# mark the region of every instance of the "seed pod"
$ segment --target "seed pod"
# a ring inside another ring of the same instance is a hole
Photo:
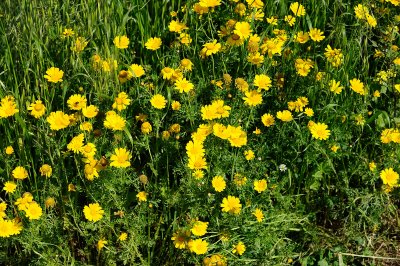
[[[139,179],[142,184],[147,185],[148,183],[148,177],[145,175],[143,174],[139,176]]]

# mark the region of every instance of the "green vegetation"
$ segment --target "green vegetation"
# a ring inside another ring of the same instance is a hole
[[[0,4],[0,188],[0,265],[360,265],[400,265],[400,202],[399,175],[400,141],[398,100],[400,92],[399,0],[309,0],[305,1],[267,0],[64,0],[3,0]]]

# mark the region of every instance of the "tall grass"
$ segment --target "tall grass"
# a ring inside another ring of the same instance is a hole
[[[206,260],[217,253],[231,265],[381,265],[399,256],[399,189],[385,190],[380,175],[381,171],[390,167],[398,171],[399,143],[382,143],[381,131],[398,126],[398,67],[392,61],[399,57],[398,8],[387,1],[298,1],[306,7],[306,16],[297,18],[293,28],[284,21],[284,17],[291,14],[290,5],[293,1],[264,1],[262,21],[248,20],[254,33],[266,40],[279,36],[273,29],[284,29],[287,38],[280,54],[266,57],[259,67],[249,62],[248,40],[238,47],[227,46],[227,37],[221,34],[229,19],[245,21],[235,10],[236,1],[223,1],[222,5],[201,16],[192,10],[197,1],[165,0],[64,0],[3,1],[0,5],[0,100],[12,94],[20,111],[9,118],[0,118],[0,183],[14,180],[18,186],[14,193],[0,192],[0,202],[7,202],[6,218],[21,221],[23,228],[20,234],[5,238],[0,243],[0,265],[209,265]],[[207,166],[202,179],[197,178],[188,165],[187,145],[201,124],[211,126],[217,122],[225,125],[240,126],[246,133],[247,145],[233,148],[227,140],[210,134],[204,142]],[[92,121],[94,131],[85,133],[85,142],[96,143],[96,158],[104,166],[99,177],[92,181],[87,180],[82,156],[67,149],[67,144],[81,132],[79,126],[84,121]],[[171,238],[179,231],[190,231],[197,220],[209,222],[207,234],[200,237],[209,244],[207,254],[196,254],[188,249],[176,249]],[[253,80],[256,74],[265,74],[272,78],[272,88],[263,93],[263,104],[252,108],[243,103],[244,93],[235,86],[235,78],[244,78],[254,90]],[[161,72],[164,67],[178,68],[183,57],[193,61],[193,70],[182,74],[196,86],[190,93],[178,94],[173,82],[163,78]],[[113,131],[104,127],[104,120],[119,92],[126,92],[131,101],[127,109],[120,112],[127,124],[123,131]],[[303,112],[292,112],[295,120],[285,123],[276,118],[277,112],[288,109],[288,102],[306,96],[315,116],[309,117]],[[14,204],[25,192],[29,192],[44,210],[39,220],[30,220]],[[210,122],[202,118],[201,108],[219,98],[231,107],[230,116]],[[66,103],[72,94],[84,95],[89,103],[100,108],[96,118],[86,119],[80,111],[72,111]],[[51,130],[46,119],[50,113],[61,110],[76,117],[70,127],[58,131]],[[121,169],[109,166],[114,150],[125,146],[132,154],[131,167]],[[320,28],[326,37],[323,41],[300,44],[295,41],[295,33]],[[179,34],[169,31],[170,22],[177,19],[187,24],[192,43],[187,46],[180,43]],[[221,203],[229,194],[238,197],[243,207],[239,216],[221,212]],[[95,223],[88,221],[83,214],[84,206],[97,201],[105,211],[103,218]],[[379,23],[375,28],[355,17],[354,8],[359,3],[366,5]],[[331,134],[327,140],[317,140],[310,135],[310,121],[328,124]],[[131,64],[143,65],[145,76],[120,82],[119,71],[128,69]],[[337,69],[324,56],[326,45],[343,50],[343,61]],[[214,39],[223,44],[223,49],[214,55],[202,59],[199,54],[204,45]],[[299,75],[294,63],[298,58],[314,60],[314,67],[306,78]],[[29,105],[40,98],[47,108],[45,116],[36,120],[28,110]],[[51,84],[43,77],[51,66],[64,70],[63,82]],[[349,89],[352,78],[360,79],[370,91],[364,97]],[[163,94],[168,105],[160,111],[149,102],[154,94]],[[216,175],[222,175],[228,186],[223,192],[216,192],[211,182]],[[119,49],[113,44],[114,37],[127,35],[130,41],[129,49]],[[12,173],[16,166],[24,166],[30,175],[26,180],[15,180]],[[146,49],[145,44],[150,37],[161,37],[162,47],[155,51]],[[268,189],[260,194],[254,189],[253,181],[267,179]],[[265,127],[260,118],[267,113],[274,114],[276,122],[272,127]],[[329,83],[334,78],[345,87],[340,94],[331,93]],[[80,53],[72,51],[79,35],[89,43]],[[153,129],[149,135],[143,132],[140,114],[145,114]],[[50,178],[43,177],[38,169],[44,164],[50,164],[54,172]],[[109,73],[94,63],[95,54],[112,66]],[[240,240],[247,246],[243,255],[231,252]],[[261,208],[265,216],[261,223],[253,215],[254,208]],[[247,177],[247,183],[241,187],[234,182],[238,176]],[[280,18],[277,27],[267,23],[266,19],[274,16]],[[381,71],[397,74],[384,81],[379,76]],[[248,150],[255,152],[254,160],[247,160],[243,154]],[[175,100],[182,104],[180,111],[174,111],[170,105]],[[63,36],[64,29],[72,29],[76,34],[71,37]],[[142,191],[147,192],[147,201],[140,201],[137,195]],[[104,248],[97,248],[100,239],[108,241]],[[13,146],[13,155],[4,153],[7,146]],[[173,124],[181,125],[177,133],[170,129]],[[129,234],[127,240],[118,239],[122,232]],[[55,206],[48,206],[48,198],[55,198]],[[369,165],[372,161],[378,166],[374,171]],[[359,116],[364,117],[364,123],[356,123]],[[249,13],[248,1],[241,1]],[[340,148],[336,152],[331,148],[336,145]],[[113,60],[119,63],[113,70]]]

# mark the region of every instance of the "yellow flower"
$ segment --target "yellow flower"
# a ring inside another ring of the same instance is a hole
[[[27,192],[23,194],[21,198],[18,198],[14,204],[18,206],[18,210],[23,211],[25,211],[33,201],[33,197],[31,193]]]
[[[71,110],[80,110],[84,107],[86,107],[87,102],[86,98],[82,95],[78,94],[73,94],[75,95],[70,96],[67,102],[68,105]]]
[[[321,81],[324,77],[326,73],[324,72],[317,72],[316,76],[316,80],[319,81]]]
[[[93,117],[97,116],[98,112],[99,111],[97,107],[93,105],[88,105],[90,106],[84,107],[82,109],[82,114],[87,118],[95,118]]]
[[[39,171],[41,174],[41,176],[50,177],[52,174],[52,168],[51,166],[47,164],[43,164],[39,169]]]
[[[225,104],[223,100],[216,100],[212,102],[210,107],[214,110],[216,119],[217,118],[224,118],[229,117],[229,113],[231,109],[231,107]]]
[[[212,181],[212,185],[216,192],[222,192],[226,187],[226,183],[223,177],[221,176],[215,176]]]
[[[319,42],[321,41],[326,37],[322,34],[324,34],[321,30],[314,28],[313,28],[309,31],[309,35],[312,40],[316,42]]]
[[[180,110],[181,106],[181,104],[177,101],[173,101],[171,105],[172,109],[175,111],[176,111]]]
[[[109,242],[103,239],[100,239],[97,244],[97,248],[99,252],[102,248],[104,248],[107,243]]]
[[[187,156],[191,157],[200,156],[204,156],[205,151],[203,147],[203,143],[200,142],[195,140],[196,141],[189,141],[186,145],[186,152]]]
[[[326,140],[329,138],[330,134],[330,130],[328,130],[328,126],[326,124],[322,123],[313,123],[310,127],[309,125],[309,129],[311,133],[313,138],[321,140]]]
[[[278,111],[276,117],[282,121],[285,122],[289,122],[293,120],[292,114],[289,110],[285,110],[283,111]]]
[[[0,118],[6,118],[12,116],[17,113],[20,111],[18,110],[16,105],[15,100],[13,96],[6,96],[1,100],[0,111]]]
[[[254,152],[252,150],[248,150],[244,152],[244,153],[246,160],[247,160],[249,161],[254,159],[255,157]]]
[[[68,192],[71,192],[76,191],[76,186],[73,184],[68,184]]]
[[[164,96],[160,94],[156,94],[151,98],[150,102],[153,107],[157,109],[161,109],[165,108],[167,102]]]
[[[301,76],[307,76],[311,70],[314,66],[314,62],[312,60],[308,59],[304,60],[300,58],[297,58],[295,62],[295,66],[297,73]]]
[[[21,224],[15,221],[16,220],[11,221],[11,220],[0,219],[0,237],[6,238],[11,236],[19,234],[21,232],[22,228]]]
[[[170,32],[173,32],[180,33],[184,30],[188,29],[188,28],[184,23],[177,21],[171,21],[168,26]]]
[[[259,44],[261,40],[261,37],[256,34],[252,34],[254,35],[250,35],[250,37],[249,41],[247,45],[247,50],[250,52],[254,53],[258,51],[259,49]]]
[[[129,235],[125,232],[122,232],[118,238],[120,241],[126,241],[128,236]]]
[[[75,153],[81,153],[83,149],[84,135],[85,134],[81,133],[73,138],[72,139],[67,146],[67,149]]]
[[[240,38],[241,39],[248,39],[250,36],[252,32],[252,30],[250,24],[247,22],[237,22],[235,25],[234,33],[238,35]]]
[[[190,231],[186,230],[179,230],[172,235],[174,236],[170,239],[174,241],[174,244],[175,248],[181,249],[185,249],[187,246],[190,239]]]
[[[260,193],[266,190],[267,188],[267,181],[264,179],[260,179],[262,180],[255,180],[253,184],[254,186],[254,190],[255,190],[259,193]]]
[[[129,38],[125,35],[121,36],[116,36],[113,41],[114,45],[119,49],[124,49],[128,48],[129,42],[130,44]]]
[[[227,130],[230,134],[228,140],[233,147],[240,147],[247,144],[247,136],[246,132],[241,129],[241,126],[235,127],[229,125],[227,129]]]
[[[131,101],[128,97],[128,95],[124,92],[120,92],[117,97],[116,97],[114,102],[112,106],[113,109],[117,109],[119,111],[126,109],[129,104],[130,106]]]
[[[49,116],[48,116],[46,120],[50,125],[50,129],[53,130],[58,130],[66,128],[70,123],[70,121],[69,116],[61,111],[57,111],[55,112],[51,112]]]
[[[97,150],[95,145],[96,144],[88,142],[90,143],[87,143],[87,144],[83,146],[82,151],[81,151],[84,157],[89,158],[90,158],[94,157]]]
[[[46,197],[45,203],[45,207],[47,208],[51,208],[55,207],[56,203],[55,199],[52,197],[48,197],[47,199]]]
[[[16,179],[22,180],[27,178],[28,177],[28,173],[26,169],[25,168],[21,166],[17,166],[12,172],[13,177]]]
[[[99,204],[100,203],[92,203],[87,206],[85,206],[83,210],[84,215],[87,220],[95,222],[99,221],[103,216],[104,215],[104,211]]]
[[[296,20],[296,18],[290,15],[286,15],[284,19],[286,23],[287,22],[289,25],[289,26],[293,26],[295,24]]]
[[[17,185],[17,184],[11,181],[8,181],[4,183],[4,185],[3,190],[7,192],[5,193],[9,193],[11,194],[15,192]]]
[[[30,114],[36,118],[37,119],[38,119],[45,114],[46,109],[44,105],[41,100],[36,100],[33,104],[32,102],[28,108],[29,111],[31,111]]]
[[[388,187],[393,187],[397,185],[398,183],[399,178],[399,174],[391,168],[387,168],[389,169],[385,169],[380,172],[380,176],[383,182],[383,184],[390,186]]]
[[[0,205],[0,219],[1,219],[5,217],[6,217],[5,210],[6,212],[7,207],[7,203],[3,202],[1,202]]]
[[[309,39],[310,36],[309,35],[307,32],[300,31],[297,33],[296,34],[294,38],[296,43],[297,42],[299,43],[302,44],[306,43]]]
[[[110,166],[112,166],[120,168],[125,168],[130,166],[131,165],[129,160],[132,158],[131,153],[124,148],[115,148],[114,153],[111,157],[110,160],[112,161],[110,164]]]
[[[227,266],[226,259],[223,255],[218,254],[214,254],[209,257],[205,257],[203,260],[203,266]]]
[[[71,50],[77,52],[75,53],[79,53],[83,51],[87,45],[88,43],[84,37],[78,37],[75,42],[74,46],[71,47]]]
[[[204,157],[198,155],[198,156],[189,157],[188,167],[192,170],[196,170],[205,169],[207,168],[207,163]]]
[[[179,124],[175,123],[176,124],[171,125],[169,129],[170,132],[173,133],[179,133],[181,129],[181,128]]]
[[[245,252],[246,248],[243,242],[241,241],[239,241],[238,244],[233,247],[234,249],[231,251],[235,254],[236,252],[238,255],[242,255]]]
[[[354,118],[355,120],[357,125],[361,125],[361,126],[365,124],[365,120],[362,114],[357,114]]]
[[[227,212],[233,214],[239,214],[241,210],[242,205],[241,204],[239,198],[238,198],[234,196],[229,196],[224,198],[221,204],[222,210],[223,212]]]
[[[377,167],[375,162],[373,161],[371,162],[370,162],[368,166],[369,166],[370,171],[374,171],[376,168]]]
[[[196,253],[197,255],[201,255],[207,253],[208,249],[208,242],[201,239],[198,239],[194,240],[190,240],[188,244],[189,248],[190,251]]]
[[[12,146],[7,146],[5,150],[5,153],[8,155],[12,155],[14,152],[14,150]]]
[[[201,6],[200,3],[195,3],[193,6],[193,11],[199,15],[200,17],[204,14],[208,13],[209,9],[208,7]]]
[[[340,94],[343,89],[343,86],[340,86],[340,81],[332,80],[329,82],[330,90],[330,91],[336,94]]]
[[[272,25],[276,26],[278,22],[278,18],[274,16],[273,16],[269,18],[267,18],[267,22]]]
[[[140,202],[146,202],[147,200],[147,196],[148,194],[144,191],[142,191],[138,193],[137,194],[136,196]]]
[[[148,122],[144,122],[141,126],[141,132],[145,134],[149,134],[152,130],[152,125]]]
[[[304,16],[306,13],[305,9],[303,5],[298,3],[299,2],[293,2],[295,3],[291,3],[290,8],[290,9],[294,14],[296,16],[301,17],[299,16]]]
[[[229,117],[229,113],[232,107],[225,105],[223,100],[214,100],[211,105],[207,105],[202,107],[201,110],[202,115],[202,119],[206,120],[210,120],[218,118],[224,118]]]
[[[97,160],[94,160],[90,162],[86,164],[85,163],[84,172],[85,176],[89,181],[93,181],[95,179],[93,178],[99,177],[99,174],[97,168],[96,169]]]
[[[375,90],[373,94],[373,95],[375,98],[379,98],[381,95],[379,91],[377,90]]]
[[[186,78],[181,78],[175,81],[175,89],[179,91],[181,93],[186,92],[186,93],[192,90],[193,90],[194,86],[190,81],[186,80]]]
[[[186,58],[185,58],[180,61],[180,66],[183,71],[191,71],[193,66],[193,64],[191,60]]]
[[[145,47],[149,50],[153,50],[153,51],[158,49],[160,48],[162,44],[162,40],[160,38],[156,37],[152,38],[149,38],[145,44]]]
[[[42,215],[42,209],[38,203],[34,202],[33,202],[29,204],[29,205],[25,211],[25,215],[30,219],[28,220],[34,220],[39,219]]]
[[[330,45],[327,45],[326,49],[325,47],[325,52],[324,54],[328,61],[335,67],[336,67],[340,66],[343,60],[343,55],[341,51],[341,49],[332,49]]]
[[[261,104],[262,102],[262,94],[256,91],[257,90],[253,90],[251,91],[245,92],[245,97],[242,98],[245,102],[247,105],[252,106],[256,106]]]
[[[366,93],[366,89],[364,89],[364,86],[363,81],[362,83],[359,79],[353,78],[355,79],[350,80],[350,84],[351,84],[350,88],[357,93],[361,95],[365,95]]]
[[[209,55],[215,54],[221,50],[222,45],[219,43],[217,43],[217,40],[212,40],[214,41],[204,44],[202,49],[200,53],[202,57],[211,56]]]
[[[161,71],[161,76],[162,74],[163,79],[167,79],[168,80],[172,79],[172,75],[173,76],[175,71],[173,71],[175,70],[169,67],[164,67]]]
[[[132,64],[129,68],[129,70],[132,76],[138,78],[144,75],[145,73],[145,72],[142,66],[141,66],[137,64]]]
[[[113,111],[109,111],[108,113],[107,111],[105,122],[104,120],[104,125],[105,127],[113,130],[114,131],[123,130],[125,126],[126,122],[124,118],[120,116]]]
[[[365,19],[367,14],[369,13],[369,11],[367,7],[361,4],[358,4],[358,5],[354,7],[355,14],[358,19]]]
[[[274,116],[268,113],[269,114],[264,114],[261,118],[261,120],[264,126],[269,127],[275,124],[275,121]]]
[[[336,153],[337,151],[340,147],[339,146],[335,144],[336,145],[332,145],[330,149],[332,150],[332,152]]]
[[[203,178],[204,176],[204,172],[201,170],[195,170],[193,173],[194,178],[197,180],[199,180]]]
[[[75,34],[73,30],[70,28],[65,28],[62,34],[62,37],[70,37],[74,35]]]
[[[209,8],[213,8],[217,6],[221,5],[221,0],[200,0],[199,2],[200,6]]]
[[[271,85],[271,81],[270,77],[264,74],[259,74],[261,75],[255,75],[254,84],[259,90],[263,89],[267,91],[270,89]]]
[[[255,216],[258,222],[262,222],[263,218],[264,220],[264,215],[261,209],[257,208],[253,211],[252,215],[253,214]]]
[[[246,0],[247,3],[250,8],[254,8],[259,9],[263,8],[264,4],[262,0]]]
[[[369,14],[367,14],[367,22],[370,26],[374,28],[375,27],[377,26],[377,22],[376,18]]]
[[[88,122],[83,122],[80,126],[80,130],[84,131],[88,131],[89,132],[93,130],[93,128],[92,123]]]
[[[63,81],[62,79],[63,77],[64,72],[58,68],[52,67],[46,71],[46,75],[44,75],[44,79],[45,78],[50,82],[55,83]]]
[[[305,108],[304,112],[308,117],[312,117],[314,114],[314,112],[312,108]]]
[[[191,232],[196,236],[202,236],[206,234],[207,232],[207,228],[209,223],[208,222],[196,221],[193,225],[191,229]]]
[[[185,33],[181,33],[179,37],[181,43],[185,45],[190,45],[188,44],[192,43],[192,39],[189,34]]]
[[[101,61],[101,57],[97,54],[96,54],[92,56],[92,59],[95,64],[102,62]]]

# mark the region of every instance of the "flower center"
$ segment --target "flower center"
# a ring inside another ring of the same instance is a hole
[[[42,105],[41,104],[37,104],[34,106],[34,110],[38,112],[42,110]]]
[[[240,39],[240,36],[236,34],[233,34],[232,36],[232,40],[236,41]]]

